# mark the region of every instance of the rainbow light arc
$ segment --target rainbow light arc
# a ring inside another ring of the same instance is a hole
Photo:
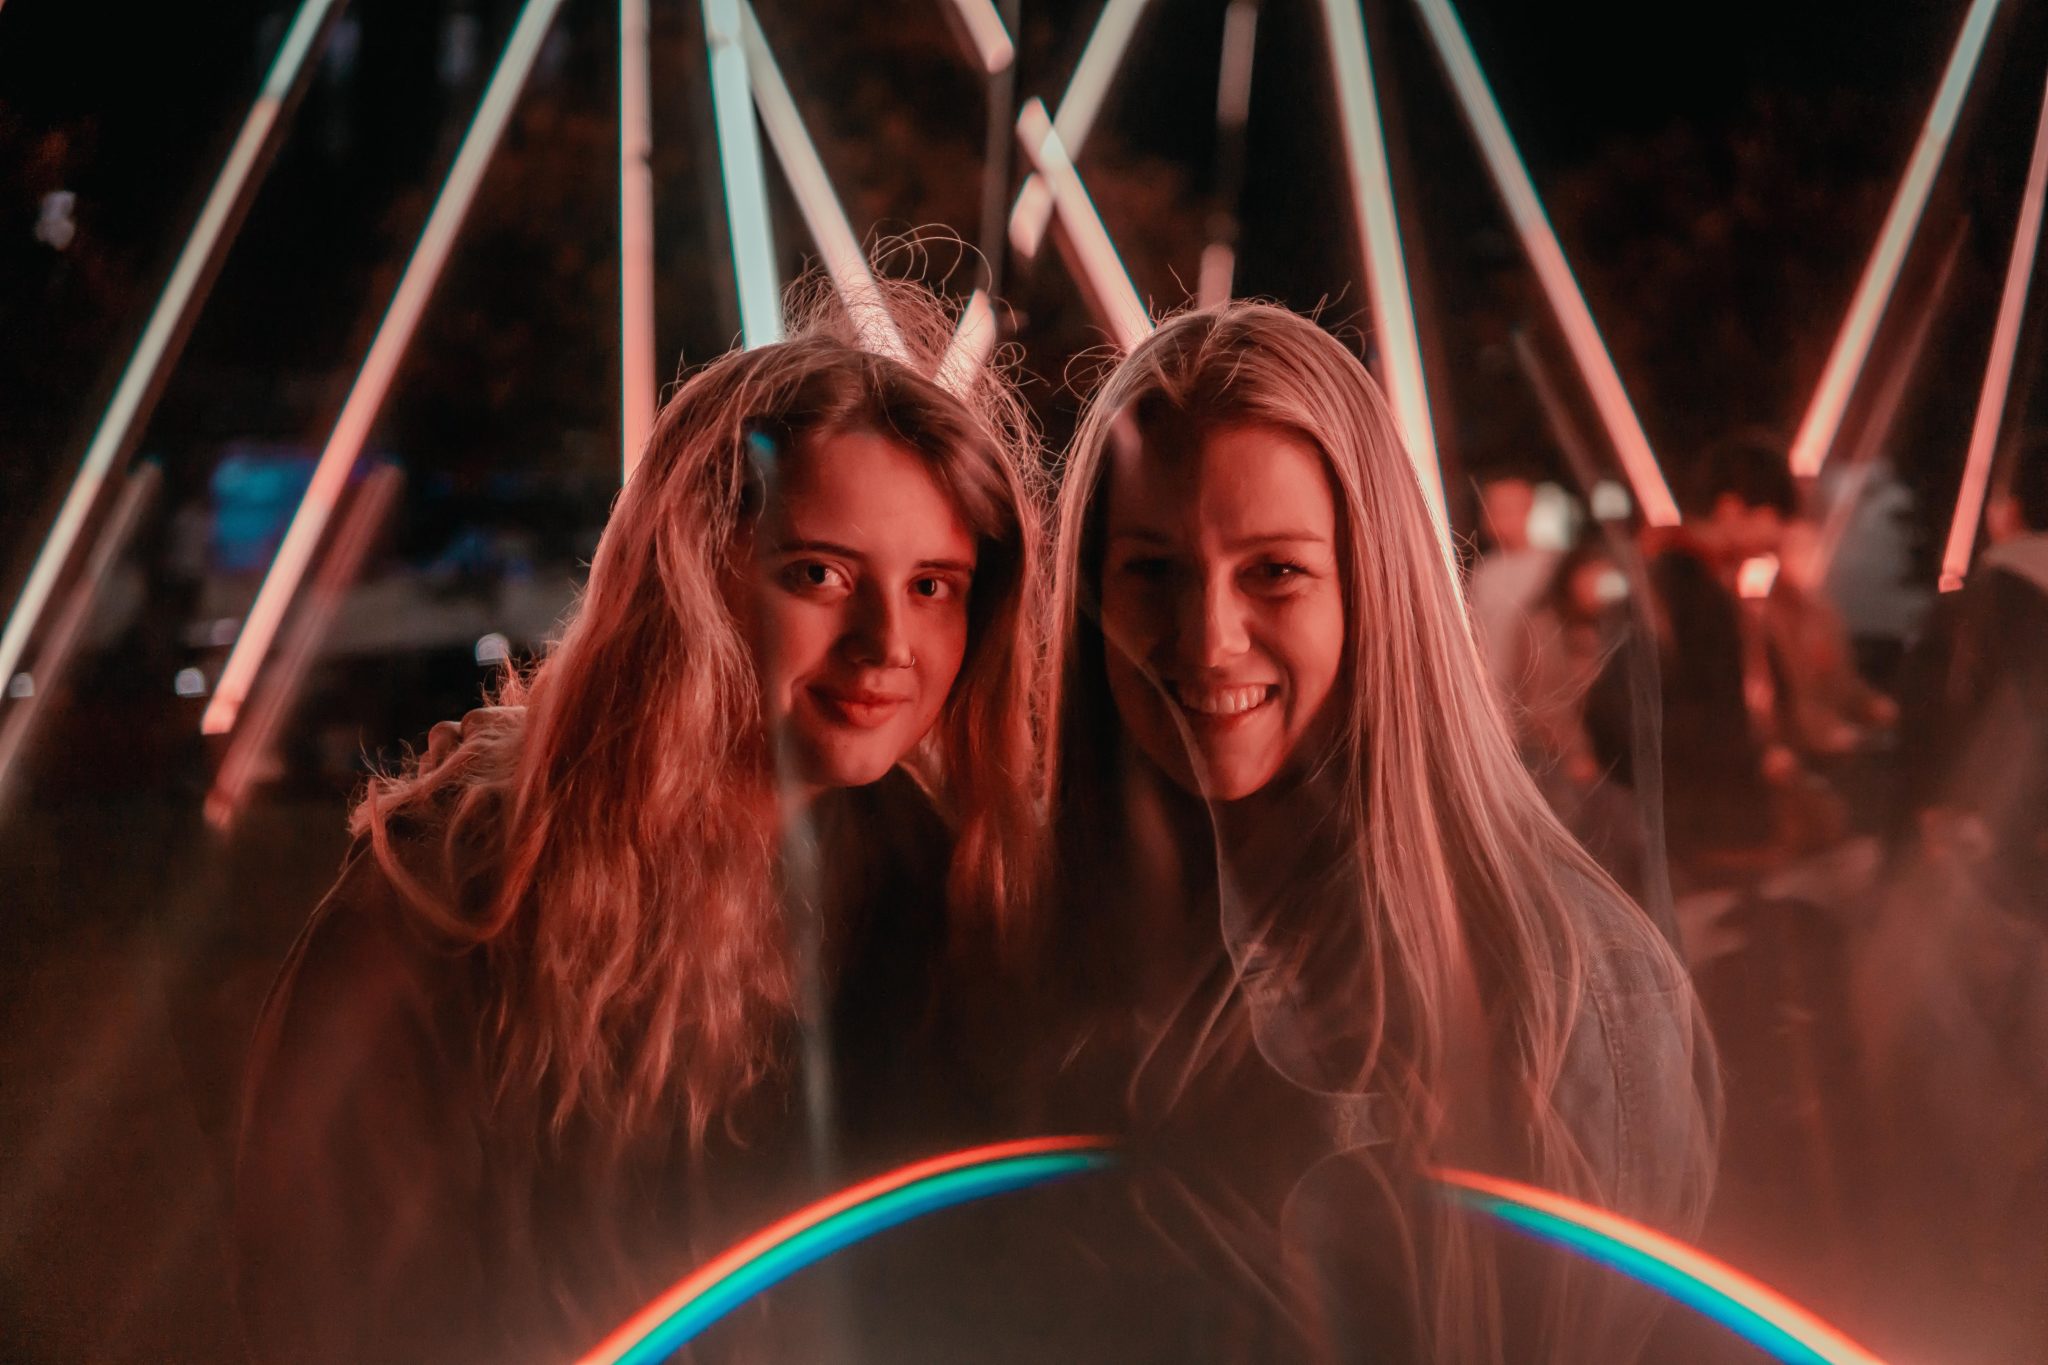
[[[1620,1216],[1570,1198],[1518,1182],[1464,1170],[1440,1169],[1433,1174],[1450,1197],[1482,1214],[1635,1279],[1716,1322],[1790,1365],[1883,1365],[1882,1361],[1818,1317],[1756,1280],[1690,1246]]]
[[[1054,1136],[979,1146],[912,1163],[817,1201],[741,1241],[676,1284],[579,1359],[576,1365],[657,1365],[750,1298],[846,1247],[940,1209],[1101,1169],[1117,1161],[1113,1142],[1099,1136]],[[1441,1168],[1430,1173],[1442,1193],[1478,1213],[1630,1277],[1713,1320],[1790,1365],[1885,1365],[1880,1359],[1793,1301],[1703,1252],[1608,1211],[1520,1182],[1464,1170]]]
[[[743,1302],[843,1248],[940,1209],[1105,1168],[1116,1160],[1107,1139],[1089,1136],[1058,1136],[1026,1139],[971,1148],[911,1164],[860,1183],[798,1211],[746,1239],[701,1267],[638,1313],[578,1361],[578,1365],[650,1365],[666,1359]]]

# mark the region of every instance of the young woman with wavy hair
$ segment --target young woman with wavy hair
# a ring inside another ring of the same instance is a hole
[[[1309,320],[1270,305],[1236,303],[1174,317],[1115,365],[1084,414],[1058,492],[1048,669],[1052,807],[1067,955],[1085,966],[1083,1044],[1063,1044],[1069,1079],[1089,1074],[1158,1153],[1146,1216],[1173,1228],[1181,1255],[1203,1241],[1289,1313],[1302,1352],[1318,1360],[1629,1360],[1647,1328],[1642,1306],[1602,1302],[1599,1283],[1520,1263],[1425,1187],[1436,1165],[1476,1166],[1562,1190],[1686,1233],[1697,1230],[1710,1180],[1718,1083],[1685,972],[1655,928],[1559,825],[1524,769],[1482,665],[1419,485],[1380,391],[1353,353]],[[1244,1358],[1280,1359],[1270,1341]]]
[[[238,1253],[244,1317],[261,1360],[520,1360],[585,1348],[695,1259],[798,1201],[834,1150],[851,1166],[925,1149],[949,1119],[919,1081],[946,1066],[949,965],[1019,941],[1038,825],[1030,692],[1035,649],[1038,516],[1028,495],[1030,428],[1001,374],[935,378],[949,329],[934,299],[905,285],[885,297],[905,358],[865,349],[849,315],[815,290],[783,342],[722,357],[686,380],[662,408],[643,458],[618,499],[565,632],[532,671],[505,679],[491,706],[438,728],[423,756],[372,784],[351,817],[357,845],[267,1002],[251,1066],[238,1175]]]

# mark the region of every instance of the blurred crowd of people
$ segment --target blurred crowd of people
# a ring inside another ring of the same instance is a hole
[[[1467,595],[1483,649],[1543,792],[1585,845],[1678,936],[1714,1022],[1729,1077],[1730,1117],[1716,1234],[1723,1248],[1826,1303],[1903,1316],[1935,1293],[1970,1306],[1981,1341],[1928,1340],[1948,1360],[2039,1358],[2047,1348],[2048,1136],[2048,448],[2026,448],[1986,509],[1987,542],[1961,590],[1940,594],[1903,650],[1853,638],[1829,581],[1849,509],[1810,516],[1781,447],[1743,436],[1706,451],[1677,493],[1685,524],[1631,534],[1614,522],[1582,522],[1573,538],[1539,514],[1535,481],[1513,472],[1481,484],[1483,552],[1471,568]]]

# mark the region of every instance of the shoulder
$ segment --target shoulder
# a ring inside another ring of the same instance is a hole
[[[321,1076],[325,1085],[345,1085],[349,1078],[403,1061],[408,1069],[433,1072],[453,1068],[476,1016],[478,955],[438,942],[407,904],[364,835],[352,847],[335,885],[315,910],[281,968],[262,1011],[249,1062],[247,1102],[252,1110],[287,1098],[297,1076]]]
[[[1681,1230],[1696,1228],[1710,1186],[1720,1090],[1717,1058],[1687,972],[1655,926],[1627,898],[1580,872],[1566,879],[1580,936],[1580,985],[1569,1043],[1554,1101],[1579,1142],[1603,1197],[1619,1211]]]

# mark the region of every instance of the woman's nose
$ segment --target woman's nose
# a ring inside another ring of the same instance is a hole
[[[885,668],[908,668],[914,661],[904,605],[884,590],[863,588],[854,594],[854,609],[848,639],[849,649],[855,660],[865,666]]]
[[[1190,585],[1183,600],[1178,645],[1184,661],[1205,668],[1214,668],[1230,663],[1249,651],[1249,638],[1244,601],[1231,582],[1221,580]]]

